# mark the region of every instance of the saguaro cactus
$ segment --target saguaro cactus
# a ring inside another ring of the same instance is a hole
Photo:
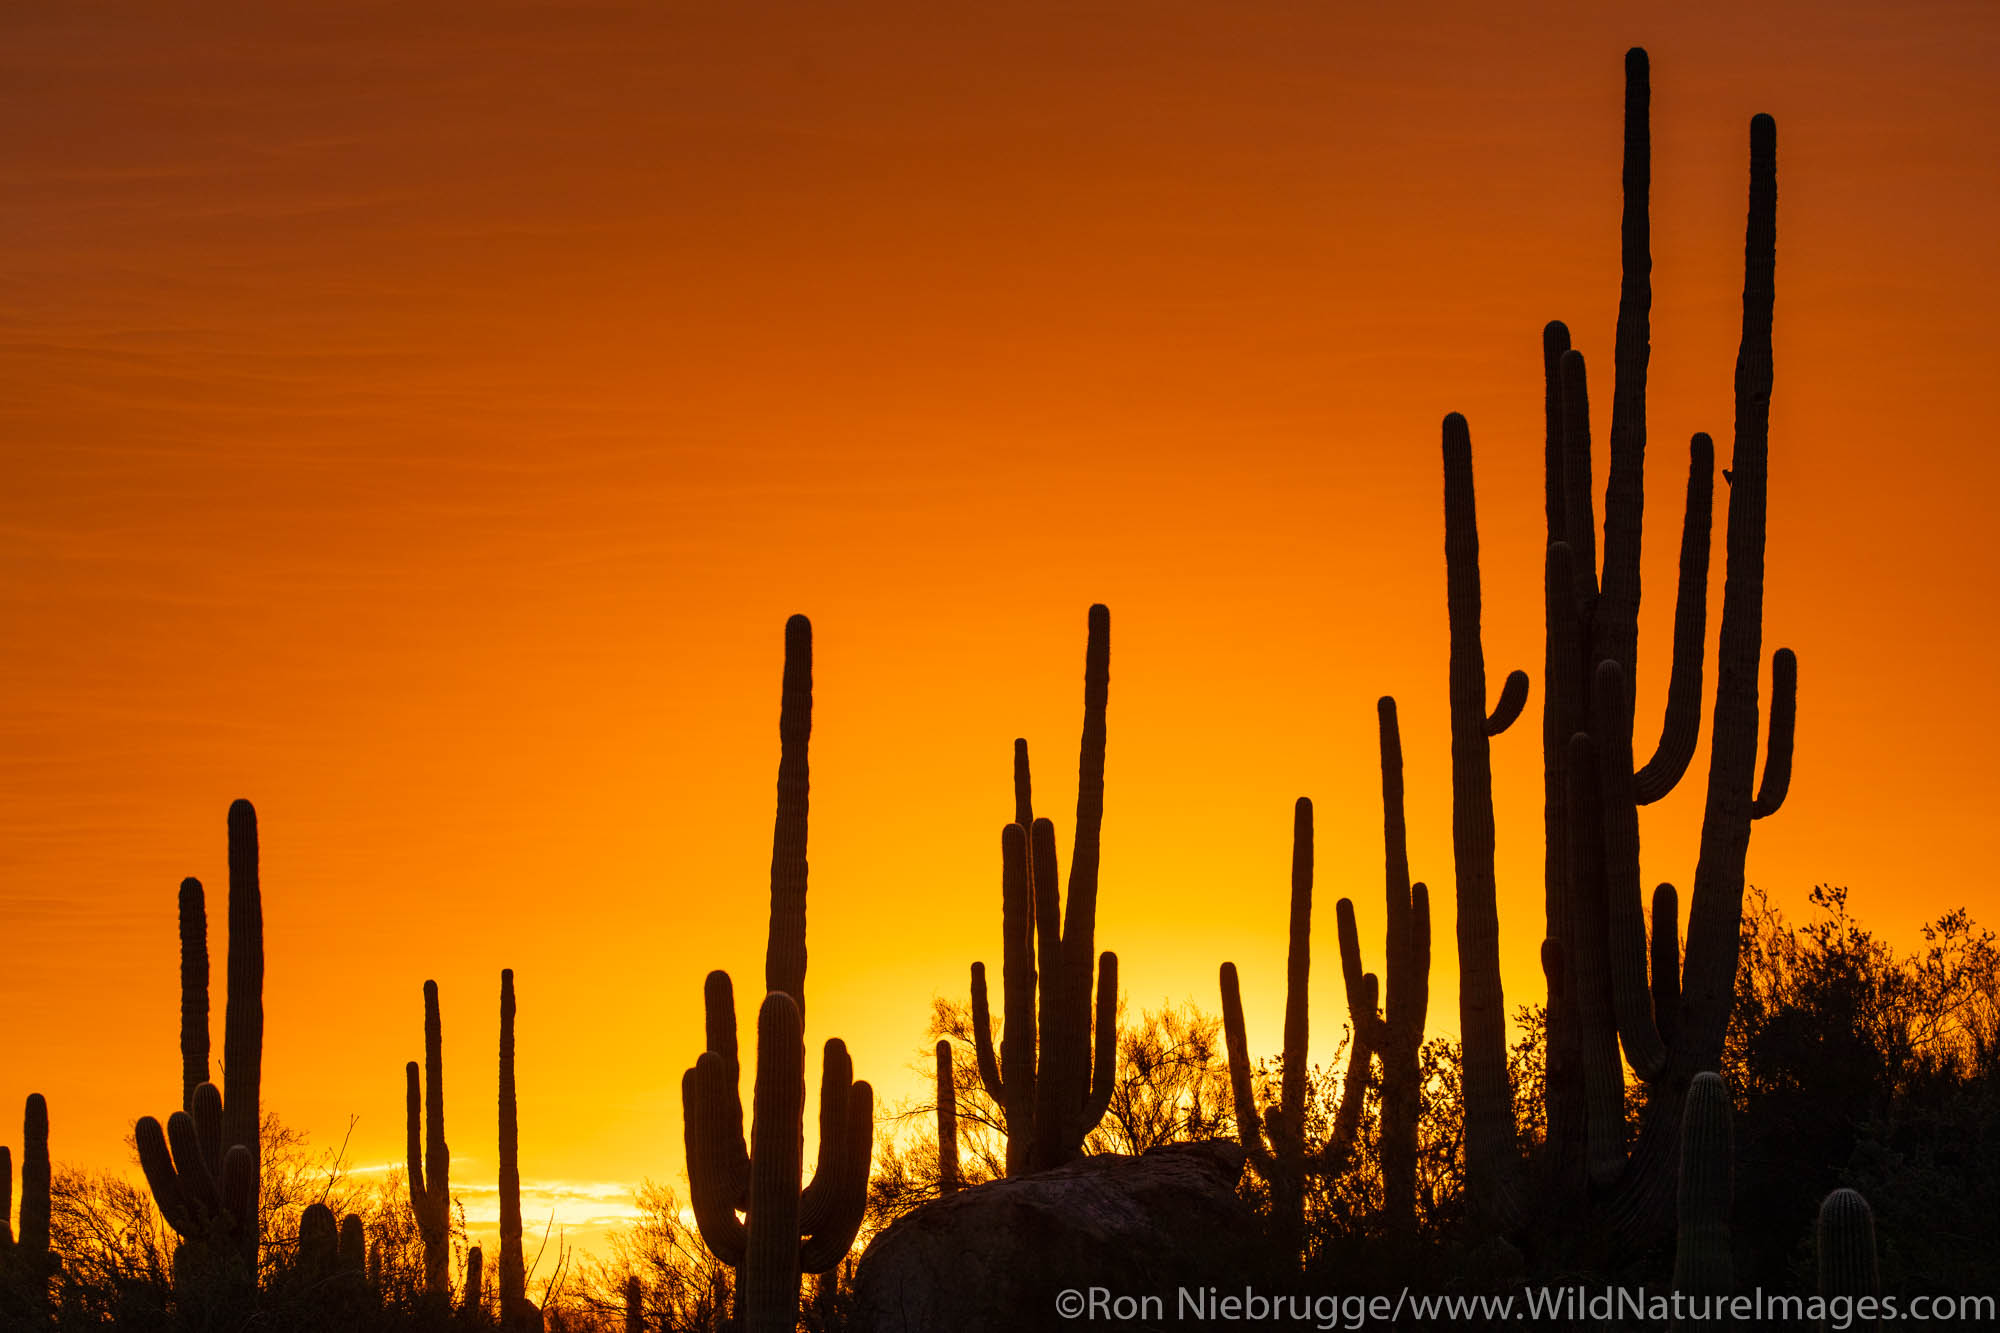
[[[1109,611],[1096,604],[1089,611],[1085,674],[1085,716],[1080,752],[1077,822],[1066,909],[1062,901],[1053,823],[1032,817],[1026,742],[1015,742],[1016,820],[1002,834],[1003,1028],[996,1057],[984,963],[972,964],[971,985],[976,1052],[982,1081],[1002,1112],[1007,1141],[1006,1172],[1010,1176],[1056,1167],[1074,1158],[1109,1106],[1115,1079],[1117,959],[1110,951],[1098,957],[1093,1025],[1092,965],[1101,845],[1109,668]]]
[[[1718,1064],[1732,997],[1750,820],[1776,812],[1789,785],[1797,664],[1787,650],[1774,655],[1770,755],[1755,795],[1775,236],[1775,129],[1768,115],[1753,118],[1742,337],[1736,375],[1737,418],[1709,790],[1683,966],[1673,888],[1656,889],[1650,943],[1640,891],[1637,807],[1668,794],[1688,767],[1698,735],[1714,459],[1708,436],[1692,438],[1667,705],[1659,745],[1643,767],[1634,761],[1632,709],[1638,610],[1649,310],[1650,79],[1645,51],[1627,54],[1623,246],[1601,581],[1596,560],[1586,366],[1560,322],[1544,329],[1547,545],[1544,719],[1548,1124],[1551,1192],[1532,1210],[1516,1188],[1511,1093],[1505,1083],[1496,941],[1486,928],[1492,917],[1490,778],[1469,669],[1477,652],[1476,537],[1467,542],[1472,501],[1469,436],[1461,417],[1446,418],[1447,562],[1452,593],[1454,769],[1466,1073],[1468,1185],[1489,1221],[1514,1228],[1533,1210],[1577,1223],[1594,1213],[1599,1230],[1627,1249],[1659,1238],[1673,1213],[1681,1118],[1694,1076]],[[1619,1049],[1649,1090],[1637,1148],[1627,1157]]]
[[[957,1136],[956,1099],[951,1044],[949,1040],[940,1038],[935,1047],[935,1079],[937,1091],[937,1131],[939,1171],[939,1193],[942,1198],[957,1193],[961,1186]]]
[[[463,1291],[460,1307],[463,1316],[468,1322],[481,1320],[484,1313],[484,1268],[482,1247],[473,1244],[468,1251]]]
[[[802,996],[805,971],[806,846],[811,688],[811,628],[804,616],[788,621],[780,727],[781,744],[767,963],[769,990],[759,1010],[757,1062],[750,1141],[745,1144],[732,984],[726,972],[710,972],[704,987],[708,1047],[682,1080],[691,1207],[704,1242],[720,1261],[739,1270],[739,1311],[743,1333],[791,1333],[797,1322],[800,1272],[822,1273],[836,1266],[851,1246],[865,1209],[872,1140],[872,1088],[854,1079],[844,1043],[831,1039],[824,1045],[818,1166],[812,1182],[801,1189],[804,1080]]]
[[[21,1195],[18,1232],[10,1226],[13,1169],[10,1150],[0,1145],[0,1275],[10,1270],[34,1274],[43,1273],[52,1265],[50,1246],[52,1173],[49,1151],[49,1120],[45,1098],[38,1093],[29,1095],[25,1101],[21,1167]]]
[[[444,1132],[441,1014],[438,985],[429,979],[423,985],[425,1009],[425,1051],[421,1087],[417,1061],[406,1065],[406,1149],[409,1196],[423,1250],[426,1292],[436,1298],[448,1298],[450,1289],[450,1155]]]
[[[1690,1084],[1682,1121],[1676,1212],[1677,1226],[1673,1290],[1692,1297],[1717,1298],[1728,1295],[1733,1288],[1733,1264],[1729,1224],[1733,1195],[1733,1142],[1732,1111],[1727,1087],[1718,1073],[1702,1072]]]
[[[1428,1006],[1431,929],[1428,887],[1410,880],[1404,812],[1402,755],[1395,701],[1385,696],[1378,703],[1384,822],[1386,928],[1385,933],[1386,986],[1363,971],[1353,903],[1344,897],[1337,904],[1338,935],[1344,982],[1357,1041],[1376,1053],[1382,1068],[1381,1158],[1386,1219],[1393,1230],[1407,1236],[1415,1233],[1416,1174],[1421,1083],[1420,1058]],[[1383,994],[1383,1013],[1377,1014],[1376,994]]]
[[[1224,962],[1219,970],[1225,1035],[1238,1135],[1248,1162],[1267,1182],[1272,1192],[1274,1247],[1292,1263],[1302,1259],[1304,1186],[1307,1167],[1304,1126],[1309,1037],[1310,924],[1314,858],[1313,807],[1303,796],[1295,805],[1288,939],[1283,1057],[1279,1104],[1260,1118],[1253,1091],[1238,972],[1233,962]],[[1359,1057],[1365,1072],[1366,1056],[1364,1051]],[[1362,1050],[1358,1037],[1353,1051]]]
[[[638,1276],[634,1274],[627,1277],[624,1287],[624,1297],[623,1326],[626,1333],[644,1333],[645,1327],[644,1298],[644,1288]]]
[[[1873,1214],[1864,1196],[1852,1189],[1842,1188],[1831,1192],[1822,1203],[1817,1220],[1815,1235],[1819,1295],[1829,1301],[1841,1300],[1850,1303],[1880,1295],[1880,1287]],[[1855,1317],[1851,1323],[1839,1320],[1830,1309],[1826,1327],[1875,1327],[1876,1319]]]
[[[150,1115],[136,1122],[135,1137],[142,1166],[160,1213],[186,1242],[225,1242],[241,1255],[247,1275],[255,1277],[259,1239],[258,1194],[262,1035],[263,940],[257,823],[252,804],[239,798],[228,811],[229,901],[223,1090],[207,1082],[208,961],[202,887],[196,879],[183,880],[180,890],[183,1109],[171,1115],[165,1129]]]
[[[527,1298],[522,1232],[514,1046],[516,1002],[511,968],[501,972],[498,1125],[500,1226],[499,1287],[502,1326],[510,1330],[541,1328],[541,1311]]]

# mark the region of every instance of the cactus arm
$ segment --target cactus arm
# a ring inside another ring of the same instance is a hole
[[[1420,881],[1414,884],[1411,891],[1410,962],[1414,994],[1407,1014],[1414,1031],[1415,1044],[1420,1047],[1422,1034],[1428,1016],[1428,998],[1431,957],[1431,913],[1429,892],[1426,884]]]
[[[238,1227],[250,1231],[250,1243],[254,1245],[256,1236],[252,1227],[257,1214],[258,1169],[256,1157],[245,1144],[233,1144],[225,1153],[220,1181],[220,1190],[223,1213]]]
[[[1593,732],[1604,844],[1602,857],[1611,997],[1616,1027],[1627,1060],[1641,1080],[1651,1082],[1664,1070],[1668,1055],[1655,1023],[1648,976],[1648,951],[1640,881],[1638,811],[1632,776],[1630,696],[1620,664],[1609,657],[1598,664],[1592,688]]]
[[[820,1097],[818,1154],[812,1181],[804,1187],[800,1200],[800,1233],[809,1235],[823,1228],[833,1213],[836,1195],[841,1187],[839,1176],[843,1154],[849,1150],[845,1121],[852,1082],[852,1063],[843,1041],[831,1038],[824,1045]]]
[[[770,918],[766,965],[766,989],[791,995],[803,1016],[806,954],[807,838],[809,802],[809,747],[812,701],[812,630],[807,617],[795,614],[786,621],[780,728],[781,753],[771,872]]]
[[[1025,828],[1031,827],[1033,822],[1032,783],[1028,744],[1025,738],[1016,738],[1013,744],[1013,779],[1015,803],[1015,822]]]
[[[1336,1113],[1335,1126],[1326,1154],[1330,1165],[1336,1169],[1344,1164],[1357,1139],[1365,1098],[1372,1050],[1365,1037],[1356,1028],[1349,1043],[1347,1066],[1343,1077],[1341,1101]],[[1378,1001],[1377,980],[1372,973],[1358,978],[1358,990],[1350,986],[1348,991],[1350,1010],[1373,1014]]]
[[[743,1131],[743,1112],[738,1088],[740,1071],[732,981],[724,970],[713,970],[704,978],[704,1008],[707,1049],[717,1056],[723,1071],[717,1087],[718,1102],[713,1130],[727,1138],[726,1150],[719,1159],[731,1207],[741,1209],[747,1202],[748,1176],[748,1150]]]
[[[10,1150],[4,1145],[0,1145],[0,1258],[4,1257],[14,1245],[14,1238],[11,1226],[12,1208],[12,1162]]]
[[[1765,768],[1751,812],[1751,819],[1764,818],[1776,813],[1783,803],[1789,789],[1795,736],[1797,672],[1796,657],[1789,648],[1780,648],[1772,657],[1772,706]]]
[[[1383,812],[1386,922],[1384,995],[1386,1023],[1393,1029],[1406,1025],[1416,993],[1411,987],[1411,892],[1404,804],[1403,759],[1395,700],[1386,696],[1377,701],[1378,741]],[[1351,904],[1340,916],[1344,975],[1347,970],[1348,936],[1354,932]]]
[[[1530,684],[1529,678],[1524,671],[1517,669],[1510,672],[1504,681],[1501,692],[1485,724],[1485,731],[1488,737],[1500,736],[1514,724],[1525,706]]]
[[[1475,1210],[1509,1227],[1520,1212],[1513,1181],[1518,1161],[1512,1090],[1507,1067],[1505,1002],[1499,966],[1490,749],[1486,730],[1486,677],[1480,633],[1480,590],[1476,512],[1469,431],[1463,416],[1452,412],[1443,423],[1452,754],[1454,860],[1457,873],[1457,930],[1461,962],[1460,1021],[1464,1055],[1467,1184]]]
[[[1099,956],[1095,1017],[1095,1056],[1089,1100],[1083,1109],[1080,1124],[1070,1136],[1078,1149],[1107,1113],[1116,1086],[1117,1038],[1118,959],[1114,952],[1105,951]]]
[[[204,1162],[198,1134],[193,1118],[183,1111],[171,1114],[167,1123],[167,1141],[173,1152],[175,1173],[192,1217],[200,1224],[218,1215],[223,1205],[217,1182],[219,1163],[211,1165]]]
[[[192,1110],[193,1091],[208,1080],[209,1034],[208,1017],[209,962],[206,941],[205,898],[200,880],[190,877],[181,882],[178,902],[181,957],[181,1043],[183,1082],[182,1110]]]
[[[1634,47],[1626,56],[1621,237],[1621,284],[1614,345],[1614,381],[1604,505],[1602,597],[1594,618],[1592,659],[1619,662],[1629,691],[1636,680],[1637,624],[1641,590],[1641,547],[1644,495],[1643,483],[1651,305],[1649,63],[1644,49]]]
[[[1671,1046],[1676,1039],[1679,1018],[1681,957],[1679,941],[1677,893],[1672,884],[1663,882],[1655,888],[1652,907],[1652,931],[1650,940],[1653,1014],[1656,1027],[1663,1042]]]
[[[1726,1085],[1718,1074],[1703,1071],[1692,1080],[1687,1092],[1681,1126],[1676,1212],[1677,1228],[1673,1282],[1675,1291],[1692,1296],[1718,1297],[1729,1294],[1734,1286],[1729,1222],[1733,1191],[1733,1139],[1731,1105]]]
[[[204,1083],[195,1089],[191,1115],[200,1152],[197,1162],[210,1176],[219,1177],[224,1156],[222,1093],[211,1083]]]
[[[1698,743],[1705,645],[1707,584],[1711,543],[1713,492],[1713,446],[1709,436],[1698,432],[1691,439],[1689,478],[1681,544],[1669,689],[1661,736],[1652,759],[1634,776],[1635,796],[1641,806],[1661,799],[1675,788],[1691,761]]]
[[[338,1221],[330,1208],[323,1202],[314,1202],[306,1207],[301,1214],[297,1235],[299,1265],[316,1276],[323,1276],[333,1265],[338,1245]]]
[[[1002,1108],[1003,1120],[1006,1104],[1005,1087],[994,1051],[985,968],[982,962],[973,962],[971,969],[971,989],[975,1052],[982,1083],[990,1097]]]
[[[797,1322],[801,1268],[799,1244],[800,1184],[803,1169],[801,1135],[804,1093],[802,1024],[799,1008],[790,993],[774,990],[765,996],[757,1018],[757,1050],[750,1151],[751,1187],[746,1221],[747,1245],[741,1271],[740,1295],[743,1333],[793,1333]]]
[[[937,1132],[939,1167],[939,1197],[950,1197],[960,1189],[955,1090],[952,1047],[950,1040],[939,1038],[935,1048],[935,1078],[937,1093]]]
[[[428,1197],[425,1188],[421,1133],[422,1101],[419,1064],[413,1060],[406,1065],[406,1179],[412,1210],[422,1222]]]
[[[1376,1011],[1375,1000],[1381,990],[1375,973],[1364,973],[1353,905],[1350,899],[1343,897],[1336,902],[1337,935],[1344,984],[1349,1003],[1350,1019],[1358,1038],[1376,1051],[1384,1050],[1390,1039],[1388,1025]]]
[[[18,1233],[15,1240],[17,1248],[32,1256],[46,1256],[50,1249],[52,1172],[49,1150],[49,1120],[46,1102],[42,1094],[34,1093],[26,1097],[20,1175],[21,1183]]]
[[[364,1270],[366,1262],[366,1240],[363,1220],[359,1214],[349,1213],[341,1221],[338,1243],[338,1255],[341,1266],[352,1273],[359,1274]]]
[[[873,1088],[867,1081],[855,1081],[847,1092],[847,1104],[843,1119],[846,1148],[835,1170],[840,1184],[827,1220],[799,1246],[799,1264],[803,1272],[819,1274],[833,1270],[848,1255],[866,1211],[867,1191],[872,1156]]]
[[[196,1228],[160,1122],[152,1116],[140,1118],[135,1127],[135,1143],[141,1167],[156,1205],[162,1216],[175,1231],[184,1237],[196,1235]]]
[[[1251,1165],[1268,1179],[1271,1166],[1270,1155],[1263,1141],[1259,1116],[1252,1087],[1245,1026],[1237,969],[1231,961],[1220,966],[1219,981],[1223,1011],[1225,1039],[1238,1137]]]
[[[1077,819],[1071,859],[1066,908],[1061,933],[1070,976],[1068,1001],[1078,1033],[1088,1029],[1090,964],[1095,956],[1094,931],[1101,849],[1106,754],[1110,623],[1108,608],[1097,603],[1089,609],[1085,673],[1084,727],[1080,747]]]
[[[740,1106],[733,1134],[724,1107],[734,1098],[734,1083],[724,1087],[727,1066],[720,1055],[705,1051],[684,1075],[682,1082],[686,1162],[690,1188],[690,1205],[704,1243],[719,1261],[733,1268],[743,1262],[747,1235],[735,1209],[737,1196],[733,1154],[740,1131]]]
[[[1563,416],[1560,360],[1571,348],[1570,332],[1562,321],[1552,320],[1545,325],[1542,338],[1542,349],[1545,395],[1545,506],[1548,543],[1565,540],[1567,518],[1567,503],[1564,491]]]

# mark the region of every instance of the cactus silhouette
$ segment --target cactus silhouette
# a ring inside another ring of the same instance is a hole
[[[514,1046],[516,1002],[511,968],[501,972],[498,1119],[500,1225],[499,1288],[503,1329],[541,1329],[541,1311],[527,1298],[522,1232]]]
[[[1027,742],[1014,742],[1016,819],[1002,834],[1003,1028],[996,1056],[984,963],[971,965],[971,990],[976,1054],[982,1082],[1002,1111],[1008,1176],[1049,1169],[1075,1158],[1109,1106],[1115,1080],[1117,956],[1109,951],[1098,956],[1094,1024],[1092,974],[1106,755],[1110,621],[1106,606],[1090,607],[1085,670],[1085,716],[1080,752],[1077,827],[1071,862],[1067,908],[1062,901],[1053,823],[1033,816]]]
[[[935,1048],[935,1079],[937,1091],[937,1132],[939,1167],[939,1195],[946,1198],[957,1192],[961,1186],[957,1136],[956,1098],[952,1060],[952,1048],[949,1039],[939,1039]]]
[[[1860,1193],[1844,1187],[1831,1192],[1822,1203],[1814,1230],[1819,1296],[1829,1301],[1842,1297],[1849,1301],[1879,1296],[1880,1284],[1872,1208]],[[1875,1319],[1857,1319],[1849,1327],[1874,1327]],[[1830,1316],[1826,1326],[1836,1326]]]
[[[1282,1072],[1279,1103],[1260,1119],[1253,1091],[1238,971],[1232,962],[1222,963],[1219,976],[1227,1054],[1238,1134],[1249,1165],[1266,1179],[1272,1194],[1273,1243],[1279,1254],[1294,1264],[1302,1257],[1305,1177],[1307,1170],[1304,1124],[1309,1036],[1308,987],[1310,971],[1310,923],[1313,880],[1313,809],[1310,800],[1301,798],[1295,803]]]
[[[183,1109],[172,1114],[164,1128],[150,1115],[137,1121],[134,1134],[141,1166],[161,1215],[183,1240],[208,1255],[218,1244],[233,1248],[244,1261],[238,1275],[254,1280],[260,1232],[258,1213],[260,1102],[262,1039],[263,932],[256,814],[249,801],[238,799],[228,811],[229,898],[223,1090],[207,1081],[208,960],[202,887],[196,879],[183,880],[179,895],[182,966]]]
[[[1690,1082],[1681,1125],[1681,1148],[1678,1166],[1674,1291],[1690,1296],[1714,1298],[1728,1295],[1733,1287],[1733,1264],[1729,1224],[1733,1195],[1733,1142],[1732,1111],[1728,1090],[1720,1075],[1705,1071]]]
[[[477,1322],[483,1320],[484,1282],[483,1253],[481,1246],[473,1245],[468,1250],[463,1292],[460,1307],[462,1315],[467,1322]]]
[[[18,1230],[11,1226],[13,1164],[9,1150],[0,1145],[0,1280],[12,1278],[33,1289],[51,1276],[58,1263],[51,1251],[52,1191],[48,1109],[43,1095],[30,1093],[25,1102],[21,1159],[21,1193]]]
[[[1385,938],[1385,984],[1364,972],[1352,901],[1342,897],[1336,907],[1342,972],[1357,1043],[1374,1053],[1383,1068],[1380,1148],[1386,1222],[1394,1232],[1413,1236],[1416,1224],[1418,1125],[1421,1088],[1420,1057],[1428,1008],[1431,928],[1427,885],[1410,881],[1404,811],[1402,752],[1395,701],[1385,696],[1377,704],[1384,820],[1386,925]],[[1377,1015],[1376,995],[1382,997],[1383,1013]]]
[[[421,1087],[417,1061],[406,1065],[406,1150],[408,1191],[423,1250],[426,1292],[437,1298],[448,1298],[450,1287],[450,1155],[444,1132],[441,1011],[438,986],[434,980],[426,980],[423,989],[425,1008],[425,1048]]]
[[[1650,942],[1640,888],[1637,807],[1669,794],[1688,767],[1698,739],[1714,451],[1706,435],[1693,437],[1681,546],[1673,652],[1661,739],[1648,763],[1636,766],[1632,747],[1649,319],[1650,68],[1644,50],[1627,54],[1622,265],[1601,580],[1595,544],[1586,366],[1560,322],[1544,329],[1546,620],[1543,747],[1545,775],[1548,1191],[1532,1204],[1520,1186],[1511,1094],[1505,1079],[1504,1003],[1498,973],[1490,767],[1485,736],[1512,719],[1505,690],[1495,718],[1482,720],[1484,669],[1478,638],[1478,569],[1469,430],[1457,414],[1445,418],[1446,538],[1452,633],[1452,715],[1468,1193],[1488,1222],[1513,1231],[1536,1213],[1578,1224],[1589,1216],[1618,1249],[1631,1250],[1659,1239],[1673,1218],[1683,1111],[1695,1076],[1718,1065],[1732,997],[1750,823],[1779,809],[1790,780],[1797,662],[1785,649],[1775,654],[1769,752],[1761,789],[1752,794],[1757,745],[1775,232],[1775,129],[1768,115],[1753,118],[1742,331],[1736,374],[1736,425],[1710,773],[1684,962],[1678,945],[1677,894],[1668,884],[1655,889]],[[1628,1155],[1620,1051],[1649,1091],[1637,1142]]]
[[[836,1038],[825,1043],[821,1087],[819,1158],[813,1180],[801,1189],[804,1100],[803,1009],[812,661],[811,626],[803,615],[787,622],[780,727],[781,744],[766,967],[769,990],[760,1006],[751,1131],[745,1147],[733,988],[726,972],[710,972],[704,987],[707,1048],[682,1078],[690,1204],[704,1243],[721,1262],[738,1269],[738,1311],[742,1333],[790,1333],[798,1322],[800,1273],[828,1272],[848,1253],[865,1211],[872,1138],[873,1093],[869,1083],[854,1081],[845,1045]]]

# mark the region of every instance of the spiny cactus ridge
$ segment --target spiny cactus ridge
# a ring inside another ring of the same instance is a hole
[[[1761,788],[1755,791],[1775,239],[1775,128],[1769,116],[1753,117],[1742,330],[1736,374],[1736,427],[1709,783],[1684,962],[1678,944],[1677,895],[1669,884],[1655,889],[1649,942],[1639,870],[1637,807],[1668,795],[1691,763],[1699,729],[1713,484],[1713,446],[1705,434],[1692,437],[1666,709],[1659,744],[1643,766],[1634,759],[1633,730],[1650,298],[1650,70],[1644,50],[1627,54],[1622,268],[1600,577],[1596,545],[1586,365],[1560,321],[1544,329],[1546,559],[1543,751],[1545,779],[1548,1189],[1532,1204],[1521,1186],[1505,1055],[1494,904],[1491,784],[1478,631],[1478,577],[1469,432],[1462,416],[1447,416],[1444,429],[1448,585],[1451,609],[1455,843],[1458,868],[1469,1192],[1490,1223],[1515,1231],[1533,1214],[1575,1220],[1595,1213],[1616,1245],[1629,1250],[1659,1238],[1673,1217],[1682,1116],[1693,1079],[1718,1064],[1731,1001],[1750,821],[1777,812],[1790,782],[1797,662],[1787,649],[1774,654],[1770,744]],[[1649,1091],[1638,1143],[1628,1155],[1620,1051]]]
[[[1682,1119],[1677,1193],[1674,1291],[1698,1298],[1727,1296],[1733,1288],[1733,1264],[1729,1221],[1733,1197],[1733,1136],[1732,1111],[1728,1089],[1719,1074],[1705,1071],[1691,1080]]]
[[[758,1012],[758,1046],[749,1141],[745,1142],[733,988],[726,972],[710,972],[704,987],[707,1048],[682,1080],[691,1207],[704,1243],[721,1262],[738,1269],[739,1312],[743,1333],[788,1333],[797,1325],[800,1273],[828,1272],[847,1254],[863,1217],[872,1149],[873,1090],[866,1081],[855,1081],[844,1043],[832,1038],[824,1046],[818,1166],[811,1183],[801,1188],[804,1099],[803,1007],[808,762],[811,704],[811,627],[803,615],[788,621],[780,725],[781,746],[767,961],[768,991]]]
[[[181,937],[183,1108],[170,1116],[165,1127],[148,1115],[135,1124],[135,1140],[142,1169],[160,1213],[187,1246],[206,1256],[230,1250],[241,1258],[238,1276],[253,1277],[257,1268],[260,1101],[262,1042],[263,935],[256,814],[249,801],[238,799],[228,811],[229,895],[223,1090],[207,1081],[208,960],[202,887],[196,879],[183,880],[178,898]]]
[[[425,1050],[420,1082],[419,1064],[413,1061],[406,1065],[406,1152],[409,1196],[423,1250],[426,1291],[436,1298],[448,1298],[450,1287],[450,1155],[444,1132],[441,1011],[438,986],[434,980],[426,980],[423,989],[425,1009]]]
[[[985,964],[975,961],[970,972],[976,1055],[983,1084],[1002,1111],[1008,1176],[1049,1169],[1074,1159],[1109,1107],[1115,1080],[1117,957],[1113,952],[1094,955],[1107,733],[1110,619],[1102,604],[1090,607],[1086,656],[1084,725],[1080,749],[1077,823],[1065,909],[1052,822],[1032,815],[1027,745],[1014,742],[1016,819],[1002,833],[1003,1029],[995,1054]],[[1094,1023],[1092,966],[1097,966]]]

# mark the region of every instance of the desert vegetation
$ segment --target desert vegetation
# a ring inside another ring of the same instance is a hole
[[[1310,1065],[1315,809],[1295,805],[1284,1024],[1274,1053],[1253,1049],[1236,966],[1219,962],[1219,1013],[1174,1003],[1133,1014],[1096,932],[1109,731],[1111,613],[1087,612],[1078,803],[1065,885],[1054,820],[1035,812],[1027,741],[1014,742],[1014,808],[1000,835],[1000,1010],[979,961],[964,997],[945,979],[916,1059],[934,1091],[919,1103],[881,1109],[837,1036],[823,1040],[814,1166],[804,1162],[812,626],[800,615],[785,625],[766,969],[746,1059],[732,977],[713,971],[703,991],[707,1038],[682,1079],[687,1181],[642,1186],[641,1216],[599,1260],[529,1259],[522,1235],[512,970],[499,973],[500,1251],[470,1245],[452,1192],[442,996],[425,982],[423,1058],[406,1066],[408,1163],[397,1177],[361,1182],[289,1130],[261,1100],[263,940],[256,811],[244,800],[229,808],[223,1084],[211,1082],[207,898],[195,879],[180,885],[180,1108],[134,1119],[132,1151],[146,1187],[52,1163],[58,1109],[29,1098],[17,1157],[0,1149],[0,1312],[10,1329],[423,1329],[832,1330],[867,1326],[863,1255],[928,1217],[972,1214],[1008,1189],[1181,1145],[1220,1145],[1252,1229],[1253,1277],[1281,1291],[1483,1291],[1527,1283],[1639,1287],[1710,1300],[1752,1289],[1853,1298],[1977,1295],[2000,1241],[1989,1202],[2000,1188],[2000,977],[1994,936],[1958,910],[1930,923],[1920,952],[1900,954],[1860,923],[1843,888],[1816,888],[1807,920],[1787,920],[1747,878],[1753,824],[1781,812],[1790,782],[1799,675],[1790,651],[1771,653],[1769,697],[1760,688],[1776,244],[1776,125],[1751,120],[1744,287],[1717,660],[1704,663],[1716,448],[1707,434],[1690,440],[1666,709],[1652,753],[1640,762],[1635,715],[1650,301],[1650,65],[1638,49],[1626,58],[1623,258],[1600,546],[1585,358],[1561,322],[1544,329],[1546,649],[1540,683],[1545,855],[1544,996],[1510,1008],[1500,977],[1491,746],[1516,743],[1535,687],[1520,669],[1491,691],[1480,626],[1480,562],[1471,424],[1454,412],[1441,427],[1451,750],[1452,843],[1458,1037],[1431,1033],[1433,903],[1411,860],[1442,866],[1446,849],[1409,846],[1397,701],[1377,701],[1386,930],[1374,973],[1348,896],[1334,910],[1344,1005],[1337,1058]],[[1686,892],[1641,880],[1639,808],[1673,794],[1697,757],[1705,704],[1711,719],[1700,850]]]

